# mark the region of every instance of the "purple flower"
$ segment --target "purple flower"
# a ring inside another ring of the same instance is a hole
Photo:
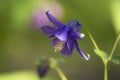
[[[47,25],[45,25],[41,28],[44,33],[48,35],[49,38],[53,37],[55,38],[51,41],[51,45],[55,48],[55,51],[59,51],[64,55],[71,56],[74,48],[76,48],[76,49],[78,52],[82,57],[83,58],[87,60],[89,60],[90,56],[88,55],[86,56],[81,50],[78,45],[77,40],[81,40],[84,36],[84,34],[80,33],[79,32],[80,28],[81,30],[81,25],[78,21],[74,20],[70,20],[66,25],[63,24],[59,21],[47,11],[46,14],[46,15],[48,18],[56,27],[52,27]]]

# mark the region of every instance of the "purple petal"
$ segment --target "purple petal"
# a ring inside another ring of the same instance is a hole
[[[59,29],[58,29],[55,34],[56,37],[62,41],[66,41],[67,39],[68,32],[68,28],[67,27],[63,27]]]
[[[63,24],[59,21],[53,16],[50,14],[49,15],[49,11],[47,11],[46,14],[48,18],[52,23],[58,27],[63,27],[65,25]]]
[[[66,44],[64,46],[62,50],[61,49],[62,54],[69,56],[71,56],[74,48],[75,48],[75,42],[74,41],[76,40],[71,39],[69,40],[68,40]]]
[[[72,28],[73,30],[76,26],[76,30],[74,31],[79,32],[80,28],[81,30],[81,25],[78,21],[74,20],[71,20],[64,26]]]
[[[82,33],[77,32],[72,29],[69,29],[68,36],[69,34],[69,38],[80,39],[82,39],[85,35]]]
[[[77,21],[77,25],[75,26],[77,26],[76,30],[78,33],[81,28],[81,24]]]
[[[51,41],[51,44],[54,48],[56,45],[56,43],[60,41],[60,40],[56,38]]]
[[[82,33],[74,32],[76,33],[72,33],[74,34],[73,37],[77,39],[81,39],[86,35]]]
[[[74,24],[75,20],[71,20],[64,26],[69,27],[72,25],[73,22]]]
[[[62,54],[67,56],[71,56],[72,55],[72,51],[68,48],[67,43],[66,43],[61,51]]]
[[[69,49],[70,51],[71,49],[71,53],[72,52],[75,46],[75,39],[69,39],[67,42],[67,46]]]
[[[47,26],[44,26],[41,28],[43,32],[49,36],[49,37],[54,35],[54,33],[56,29],[52,27],[45,25]]]
[[[77,50],[82,57],[83,58],[86,60],[89,60],[90,56],[91,55],[88,55],[86,56],[79,47],[77,41],[75,41],[75,45]]]

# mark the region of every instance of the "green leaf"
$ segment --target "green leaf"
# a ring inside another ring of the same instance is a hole
[[[115,63],[116,64],[120,64],[120,56],[113,56],[111,60],[111,62]]]
[[[98,49],[94,49],[94,52],[101,58],[104,63],[106,63],[108,60],[108,54],[107,53],[103,51]]]

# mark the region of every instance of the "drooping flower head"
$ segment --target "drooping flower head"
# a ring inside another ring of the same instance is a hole
[[[51,42],[51,45],[55,48],[55,52],[58,51],[59,51],[64,55],[71,56],[73,52],[73,50],[75,47],[78,52],[82,57],[83,58],[87,60],[89,60],[90,56],[88,55],[86,56],[79,47],[77,41],[77,40],[81,40],[85,35],[83,33],[79,33],[80,29],[81,29],[81,25],[78,21],[74,20],[71,20],[66,24],[65,25],[63,24],[59,21],[53,16],[49,13],[49,10],[48,12],[47,10],[46,15],[51,22],[52,23],[57,27],[52,27],[48,25],[45,25],[41,28],[44,33],[48,35],[49,38],[55,37],[54,38]]]
[[[40,78],[43,78],[45,76],[47,76],[45,75],[49,72],[50,68],[50,64],[48,60],[44,58],[42,58],[38,61],[36,62],[38,62],[37,65],[37,72]]]

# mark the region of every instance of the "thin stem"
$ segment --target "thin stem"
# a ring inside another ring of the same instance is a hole
[[[108,73],[107,68],[107,64],[104,64],[104,80],[108,80]]]
[[[57,71],[62,80],[67,80],[66,76],[64,74],[60,68],[58,67],[53,68]]]
[[[96,49],[100,50],[93,37],[88,29],[87,30],[88,34],[93,44]]]
[[[108,76],[107,67],[108,61],[106,62],[103,61],[105,60],[102,60],[104,65],[104,80],[108,80]],[[86,28],[89,36],[93,44],[96,49],[100,50],[93,37],[88,29]],[[102,57],[101,56],[101,58],[102,58]]]
[[[112,57],[117,45],[120,38],[120,31],[117,37],[113,47],[112,50],[108,59],[111,60]]]

